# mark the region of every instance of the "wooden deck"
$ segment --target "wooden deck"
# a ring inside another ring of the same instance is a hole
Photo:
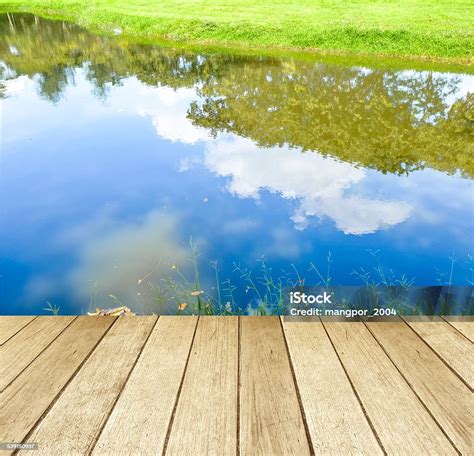
[[[38,444],[38,450],[22,453],[36,455],[260,455],[351,454],[374,455],[473,454],[473,416],[474,356],[473,352],[474,322],[456,320],[369,322],[313,321],[307,322],[271,317],[0,317],[0,442],[30,442]]]

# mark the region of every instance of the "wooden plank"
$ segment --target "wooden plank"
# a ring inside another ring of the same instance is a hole
[[[447,321],[461,333],[472,342],[474,342],[474,321],[472,317],[464,317],[450,316],[442,317]]]
[[[162,454],[168,427],[176,400],[190,350],[197,322],[197,317],[180,317],[160,317],[108,421],[92,453],[94,455],[143,454]]]
[[[240,367],[241,378],[240,399],[240,453],[244,455],[269,455],[273,454],[298,455],[310,454],[310,448],[306,433],[286,347],[279,317],[241,317],[241,344]]]
[[[238,375],[238,317],[201,317],[199,321],[172,426],[166,451],[169,455],[214,454],[230,455],[236,454],[237,444],[237,397]]]
[[[6,341],[12,337],[34,319],[36,318],[32,316],[0,316],[0,345],[3,345]]]
[[[78,317],[47,349],[40,354],[4,392],[0,394],[0,442],[21,442],[56,397],[61,391],[68,381],[115,320],[113,317]]]
[[[409,325],[459,376],[472,390],[474,386],[474,353],[472,343],[468,340],[449,324],[438,317],[429,317],[425,318],[419,317],[414,318],[407,318],[406,320]]]
[[[158,317],[152,316],[142,317],[121,317],[105,336],[84,365],[67,387],[28,439],[39,444],[38,455],[66,454],[88,454],[95,442],[140,353],[142,348]]]
[[[285,317],[282,321],[305,414],[313,446],[314,453],[323,455],[346,454],[375,455],[383,453],[369,424],[330,341],[320,321],[300,321]]]
[[[10,382],[24,369],[74,320],[74,317],[47,316],[36,319],[18,333],[7,343],[0,347],[0,391],[1,393]]]
[[[374,338],[362,322],[324,321],[324,324],[368,416],[371,421],[384,448],[388,454],[457,454],[454,448],[405,381]]]
[[[469,454],[472,450],[472,434],[471,430],[474,425],[473,411],[474,407],[473,397],[469,389],[434,353],[404,322],[373,321],[368,324],[369,329],[383,347],[390,358],[457,448],[463,454]]]

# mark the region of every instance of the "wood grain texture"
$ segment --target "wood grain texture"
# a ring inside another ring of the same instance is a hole
[[[296,389],[280,322],[279,317],[241,317],[241,343],[240,366],[241,379],[240,398],[240,455],[301,455],[310,454],[310,448],[305,429]]]
[[[88,454],[94,443],[129,375],[139,355],[144,344],[156,321],[157,317],[153,316],[129,318],[125,317],[120,318],[103,338],[90,357],[31,435],[30,441],[39,443],[39,449],[35,454],[42,455],[67,454],[71,455]]]
[[[45,321],[40,324],[32,320],[3,345],[0,350],[12,362],[29,363],[0,394],[0,442],[40,441],[40,454],[101,455],[195,454],[230,455],[379,454],[382,448],[388,454],[400,455],[472,453],[473,396],[465,381],[449,364],[454,360],[458,366],[471,363],[472,352],[458,347],[472,347],[472,343],[448,322],[437,319],[435,324],[422,321],[418,329],[426,339],[404,322],[396,324],[374,321],[366,323],[334,322],[297,323],[282,321],[276,317],[160,317],[155,325],[156,317],[77,317],[55,337],[50,317],[36,317]],[[6,327],[0,316],[0,327]]]
[[[0,442],[21,442],[83,362],[115,320],[113,317],[78,317],[50,346],[37,357],[5,391],[0,394]]]
[[[415,332],[460,376],[472,390],[474,386],[474,357],[473,344],[448,323],[438,317],[422,318],[418,317],[415,319],[407,318],[406,321]]]
[[[38,318],[25,327],[4,345],[0,346],[0,392],[32,361],[74,320],[74,317],[45,316],[47,317]]]
[[[148,455],[161,455],[163,451],[166,435],[190,350],[197,322],[197,317],[160,317],[138,361],[93,451],[92,455],[107,455],[114,456],[119,454]]]
[[[473,396],[469,389],[404,322],[368,322],[369,329],[383,347],[390,358],[457,448],[463,454],[469,454],[472,449],[472,442],[474,426],[473,412],[474,408]]]
[[[238,376],[238,317],[201,317],[199,321],[172,426],[166,451],[170,455],[198,455],[202,454],[217,455],[235,455],[237,447],[237,398]]]
[[[375,455],[383,453],[373,433],[333,347],[320,321],[311,321],[301,322],[285,317],[282,321],[296,377],[315,454],[326,455]]]
[[[384,448],[388,454],[441,454],[445,455],[456,454],[455,449],[418,399],[374,338],[362,322],[323,321],[332,341]]]
[[[474,320],[470,317],[447,316],[443,318],[448,322],[461,333],[472,342],[474,342]]]
[[[0,319],[0,345],[2,345],[34,319],[36,317],[30,316],[2,316]]]

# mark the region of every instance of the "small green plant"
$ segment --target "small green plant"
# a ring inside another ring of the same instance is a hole
[[[380,250],[376,250],[368,249],[367,252],[375,259],[375,265],[372,271],[367,271],[362,267],[357,270],[353,270],[351,274],[355,277],[363,282],[367,286],[373,286],[398,287],[407,288],[411,286],[415,283],[415,277],[409,278],[404,274],[398,276],[390,267],[388,270],[384,268],[381,262],[381,255]]]
[[[48,301],[46,302],[47,306],[44,308],[42,309],[45,311],[50,312],[55,316],[59,315],[60,307],[52,304]]]

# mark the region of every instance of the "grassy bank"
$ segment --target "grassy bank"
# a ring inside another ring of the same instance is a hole
[[[474,38],[474,4],[470,1],[436,0],[407,0],[391,1],[335,0],[330,2],[321,0],[241,0],[237,3],[230,1],[160,0],[81,0],[0,0],[0,12],[29,12],[53,18],[69,19],[94,30],[111,32],[119,27],[125,35],[148,39],[184,41],[191,43],[211,43],[234,46],[272,47],[316,50],[357,54],[372,54],[392,56],[408,56],[463,63],[468,63],[473,60]]]

